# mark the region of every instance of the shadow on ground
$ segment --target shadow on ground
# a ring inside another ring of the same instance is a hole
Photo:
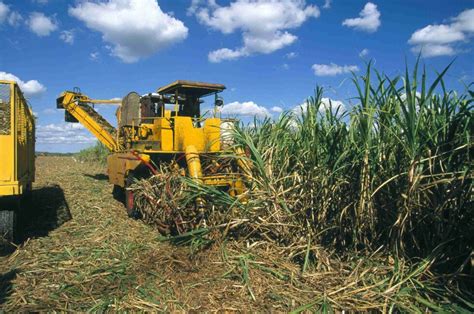
[[[29,238],[35,238],[47,236],[49,232],[57,228],[72,218],[64,193],[60,186],[56,185],[52,185],[32,190],[34,191],[28,199],[24,198],[20,200],[20,209],[17,218],[17,232],[15,245],[0,239],[0,256],[5,256],[13,253],[18,245],[20,245]]]
[[[108,180],[108,176],[104,174],[98,174],[92,175],[88,174],[84,174],[85,177],[88,177],[98,181],[106,181]]]
[[[64,193],[60,186],[56,185],[52,185],[35,189],[29,199],[20,199],[20,209],[18,219],[18,238],[15,244],[12,244],[0,239],[0,256],[6,256],[12,254],[16,249],[20,245],[29,238],[35,238],[47,236],[49,232],[57,228],[72,218]],[[13,284],[18,272],[17,268],[5,273],[0,273],[0,305],[2,305],[11,293]]]
[[[20,224],[22,236],[19,238],[22,242],[29,238],[34,238],[47,236],[49,232],[57,228],[72,218],[70,210],[62,189],[59,185],[52,185],[33,190],[31,201],[28,201],[24,203]]]

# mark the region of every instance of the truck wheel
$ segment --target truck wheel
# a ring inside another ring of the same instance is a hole
[[[2,237],[4,241],[10,242],[14,242],[16,240],[17,224],[17,211],[15,210],[1,210],[0,213],[0,237]]]

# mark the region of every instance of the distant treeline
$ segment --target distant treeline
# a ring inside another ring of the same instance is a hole
[[[35,155],[38,156],[72,156],[76,154],[74,153],[68,153],[50,152],[35,152]]]

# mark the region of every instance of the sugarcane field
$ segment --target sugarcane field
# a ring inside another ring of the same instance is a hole
[[[0,54],[0,312],[250,312],[331,313],[359,312],[406,313],[474,313],[474,78],[474,8],[468,0],[454,2],[345,2],[326,0],[201,0],[177,1],[150,0],[0,1],[0,30],[5,47]]]

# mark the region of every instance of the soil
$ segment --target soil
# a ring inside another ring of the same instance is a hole
[[[37,177],[30,203],[25,205],[23,240],[12,250],[4,250],[0,260],[0,311],[10,312],[79,311],[166,311],[197,312],[232,311],[257,312],[320,311],[324,312],[344,309],[356,311],[393,311],[426,312],[428,300],[435,301],[425,292],[434,288],[428,285],[434,281],[429,271],[411,270],[408,263],[400,259],[396,263],[385,254],[339,256],[321,247],[311,247],[314,262],[302,267],[290,257],[287,248],[274,246],[264,241],[253,242],[230,240],[209,244],[205,241],[180,245],[162,237],[157,230],[141,221],[128,218],[123,204],[112,196],[113,186],[108,183],[105,166],[93,163],[81,163],[73,157],[39,156],[36,161]],[[440,302],[450,309],[454,306],[450,298],[443,298]]]
[[[108,183],[104,166],[79,162],[73,157],[38,156],[36,161],[37,169],[37,179],[34,187],[32,203],[26,209],[23,240],[14,251],[5,253],[0,259],[0,310],[11,311],[35,311],[56,310],[60,311],[113,310],[209,311],[224,310],[288,310],[300,303],[278,291],[285,291],[286,281],[274,281],[272,275],[268,275],[274,286],[261,281],[267,277],[256,276],[251,288],[249,281],[243,280],[241,268],[242,255],[232,256],[232,247],[214,245],[200,254],[193,254],[189,246],[181,247],[162,242],[156,230],[140,221],[128,218],[123,204],[112,196],[113,186]]]

